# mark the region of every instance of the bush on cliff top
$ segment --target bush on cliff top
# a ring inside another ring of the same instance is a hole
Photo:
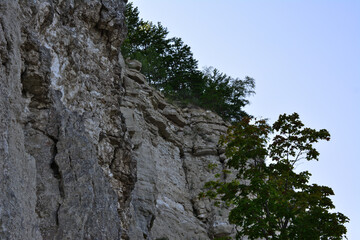
[[[142,72],[147,78],[150,84],[164,93],[167,97],[183,106],[191,104],[214,111],[226,120],[231,121],[238,121],[247,114],[241,109],[250,102],[245,98],[254,92],[255,85],[254,79],[247,77],[243,80],[237,78],[233,78],[212,67],[204,69],[203,71],[198,70],[198,62],[193,56],[190,47],[183,42],[181,38],[176,37],[168,38],[168,30],[159,23],[155,24],[149,21],[145,21],[139,17],[139,12],[138,8],[129,3],[126,9],[126,19],[128,27],[128,35],[122,46],[122,52],[125,58],[136,59],[143,63]]]

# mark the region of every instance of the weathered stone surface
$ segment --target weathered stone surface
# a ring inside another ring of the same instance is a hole
[[[171,107],[168,105],[163,109],[162,113],[170,120],[181,127],[184,127],[186,125],[186,121],[179,113],[175,108]]]
[[[140,72],[141,64],[135,60],[124,61],[119,50],[126,33],[123,14],[125,2],[120,0],[59,1],[51,0],[32,1],[0,1],[0,8],[0,210],[0,239],[155,239],[208,239],[233,233],[233,227],[226,222],[227,211],[213,206],[211,202],[197,197],[205,182],[213,178],[213,170],[208,168],[208,164],[217,164],[220,171],[225,160],[223,149],[218,146],[218,137],[226,131],[227,125],[220,117],[209,111],[195,108],[181,109],[166,102],[164,96],[150,86]]]
[[[0,239],[42,239],[38,225],[39,222],[35,212],[36,202],[36,161],[25,149],[25,140],[23,128],[25,105],[25,101],[22,97],[21,88],[21,68],[22,68],[20,48],[21,42],[21,26],[20,22],[15,20],[19,17],[20,10],[18,4],[14,1],[0,1],[0,51],[1,55],[0,74],[0,194]]]
[[[136,70],[132,69],[128,69],[126,73],[127,76],[135,81],[140,84],[144,84],[146,82],[145,77],[145,76]]]
[[[134,69],[138,71],[141,71],[142,66],[141,62],[133,59],[127,58],[126,61],[127,66],[131,69]]]
[[[129,233],[130,239],[157,239],[161,238],[174,239],[209,239],[234,234],[234,228],[226,221],[227,211],[214,207],[210,200],[198,200],[198,195],[203,189],[203,184],[213,178],[214,172],[208,168],[208,164],[218,164],[218,170],[221,170],[224,159],[220,157],[223,151],[218,145],[219,136],[225,133],[228,125],[214,113],[200,109],[180,109],[165,102],[163,97],[145,83],[141,85],[136,85],[137,80],[127,74],[125,89],[125,98],[127,102],[133,102],[132,106],[125,106],[121,108],[125,119],[126,125],[131,133],[131,139],[134,145],[133,151],[137,164],[137,180],[132,196],[131,208],[132,216]],[[127,88],[137,87],[138,95],[131,94],[133,90]],[[150,89],[150,91],[141,91],[141,89]]]
[[[118,48],[126,33],[123,13],[124,1],[94,1],[1,1],[0,6],[0,49],[1,55],[0,76],[0,191],[0,239],[118,239],[126,237],[130,196],[135,180],[135,163],[132,159],[130,146],[120,110],[120,100],[123,93],[121,73],[126,66],[120,65]],[[120,159],[121,165],[116,165]]]

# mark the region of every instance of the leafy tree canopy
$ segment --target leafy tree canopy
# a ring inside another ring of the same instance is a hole
[[[343,225],[350,220],[341,213],[332,211],[335,207],[329,196],[335,195],[331,188],[309,183],[310,174],[307,170],[299,173],[294,172],[295,164],[302,160],[318,160],[319,153],[312,145],[320,140],[330,140],[330,133],[324,129],[318,131],[304,126],[296,112],[290,115],[283,114],[271,127],[265,120],[259,120],[248,118],[244,118],[238,123],[229,128],[227,136],[221,138],[221,144],[226,145],[227,166],[235,169],[236,177],[230,181],[220,180],[208,182],[205,186],[210,190],[204,195],[214,198],[220,199],[233,207],[229,215],[229,222],[237,225],[237,240],[245,236],[251,239],[280,239],[284,240],[293,239],[325,240],[332,239],[344,239],[347,228]],[[273,133],[277,135],[269,142],[269,135]],[[267,165],[264,160],[267,157],[271,160]]]
[[[160,90],[169,98],[184,106],[191,104],[211,110],[217,113],[226,120],[233,121],[239,121],[246,113],[241,109],[248,103],[247,96],[254,93],[255,84],[252,78],[246,76],[245,80],[230,77],[216,69],[212,68],[207,68],[203,71],[198,70],[198,62],[193,56],[190,47],[183,42],[181,38],[176,37],[168,38],[168,30],[159,23],[155,24],[149,21],[145,21],[139,17],[139,12],[138,8],[129,3],[126,9],[126,17],[128,28],[128,36],[122,46],[122,52],[124,56],[139,60],[143,64],[142,72],[153,86]]]

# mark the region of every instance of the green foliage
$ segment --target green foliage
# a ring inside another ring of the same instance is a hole
[[[126,9],[126,17],[128,28],[128,36],[122,46],[122,52],[124,57],[139,60],[142,64],[142,72],[153,86],[160,90],[171,100],[182,106],[195,105],[216,112],[226,120],[233,121],[237,121],[247,114],[241,109],[250,102],[244,98],[254,93],[255,84],[252,78],[246,77],[245,80],[230,77],[216,69],[212,68],[208,68],[203,71],[198,71],[198,62],[193,56],[190,47],[183,42],[181,38],[176,37],[168,38],[168,30],[159,23],[155,24],[140,18],[138,8],[129,3]]]
[[[208,169],[210,170],[214,170],[218,165],[219,164],[211,163],[209,164],[208,165]]]
[[[124,56],[141,61],[143,65],[143,73],[154,86],[171,95],[178,94],[186,94],[185,92],[189,87],[189,78],[195,77],[199,74],[197,62],[194,58],[189,46],[183,43],[182,39],[176,37],[167,39],[168,31],[161,23],[154,24],[149,21],[145,21],[139,17],[139,12],[137,7],[133,7],[132,3],[128,3],[126,9],[126,17],[128,28],[128,34],[127,38],[122,46],[122,52]]]
[[[301,160],[318,160],[319,153],[312,145],[320,140],[330,140],[330,134],[324,129],[318,131],[310,128],[305,128],[297,113],[289,115],[284,114],[270,127],[265,120],[253,120],[249,118],[245,118],[237,124],[229,128],[227,136],[223,137],[220,142],[226,146],[226,155],[229,159],[227,165],[237,171],[236,179],[229,182],[224,182],[219,180],[206,183],[204,187],[208,188],[206,195],[211,198],[219,198],[227,203],[232,204],[234,208],[230,211],[229,218],[230,222],[237,225],[237,239],[247,235],[249,239],[336,239],[345,238],[346,230],[345,224],[350,220],[341,213],[335,213],[330,210],[335,208],[329,196],[334,195],[333,190],[326,186],[320,186],[316,184],[309,184],[310,173],[306,170],[297,174],[294,170],[294,165]],[[277,135],[269,143],[269,136],[272,132]],[[268,156],[271,162],[267,165],[264,160]]]
[[[202,94],[198,96],[199,101],[199,105],[203,107],[211,110],[217,113],[225,119],[235,121],[233,122],[240,121],[244,116],[248,115],[243,111],[242,112],[243,107],[250,102],[244,98],[254,93],[255,83],[253,78],[247,77],[243,81],[237,78],[233,78],[221,72],[217,69],[211,67],[204,70],[205,84],[202,90]]]
[[[213,239],[215,240],[229,240],[232,238],[230,237],[224,236],[226,237],[217,237]]]

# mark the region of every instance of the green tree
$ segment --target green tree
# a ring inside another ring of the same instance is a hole
[[[189,77],[197,71],[198,65],[197,60],[195,60],[189,46],[185,44],[180,38],[175,37],[171,38],[167,38],[169,31],[160,23],[154,24],[149,21],[145,21],[139,17],[139,9],[130,3],[127,4],[125,13],[128,27],[128,34],[122,46],[122,52],[124,56],[139,60],[143,66],[142,71],[151,84],[162,90],[173,94],[182,91],[184,88],[184,84],[178,84],[188,81]]]
[[[297,113],[289,115],[282,114],[272,127],[264,120],[253,120],[246,118],[229,129],[227,135],[221,139],[221,143],[226,145],[227,166],[236,170],[236,179],[226,182],[221,180],[208,182],[206,186],[209,190],[206,195],[213,198],[218,197],[233,207],[229,215],[229,222],[237,225],[237,240],[245,236],[251,239],[310,239],[342,239],[346,233],[346,228],[344,224],[350,220],[341,213],[330,211],[335,208],[329,196],[334,195],[333,190],[326,186],[320,186],[316,184],[309,184],[309,178],[311,174],[307,171],[296,173],[294,169],[295,164],[302,160],[318,160],[319,153],[312,145],[320,140],[330,140],[330,135],[327,130],[323,129],[319,131],[304,127]],[[276,134],[269,144],[269,136],[272,132]],[[271,160],[267,165],[264,160],[267,157]]]
[[[221,72],[215,68],[209,67],[204,70],[204,74],[206,79],[205,86],[201,95],[199,98],[200,100],[200,105],[205,108],[213,111],[217,113],[225,119],[234,122],[240,121],[244,116],[248,115],[241,109],[250,102],[245,98],[254,93],[255,83],[253,78],[247,77],[243,80],[237,78],[233,78]]]
[[[255,83],[253,79],[248,77],[244,80],[230,77],[216,69],[212,68],[208,68],[203,71],[198,70],[198,62],[193,56],[190,47],[183,42],[181,38],[175,37],[171,38],[167,38],[168,30],[159,23],[155,24],[140,18],[138,8],[129,3],[126,9],[126,17],[128,28],[128,36],[122,46],[122,52],[124,56],[139,60],[143,64],[142,72],[147,78],[150,83],[165,94],[165,96],[174,101],[181,106],[186,106],[190,104],[214,111],[226,120],[231,121],[239,121],[246,113],[241,109],[250,102],[245,98],[254,92]]]

